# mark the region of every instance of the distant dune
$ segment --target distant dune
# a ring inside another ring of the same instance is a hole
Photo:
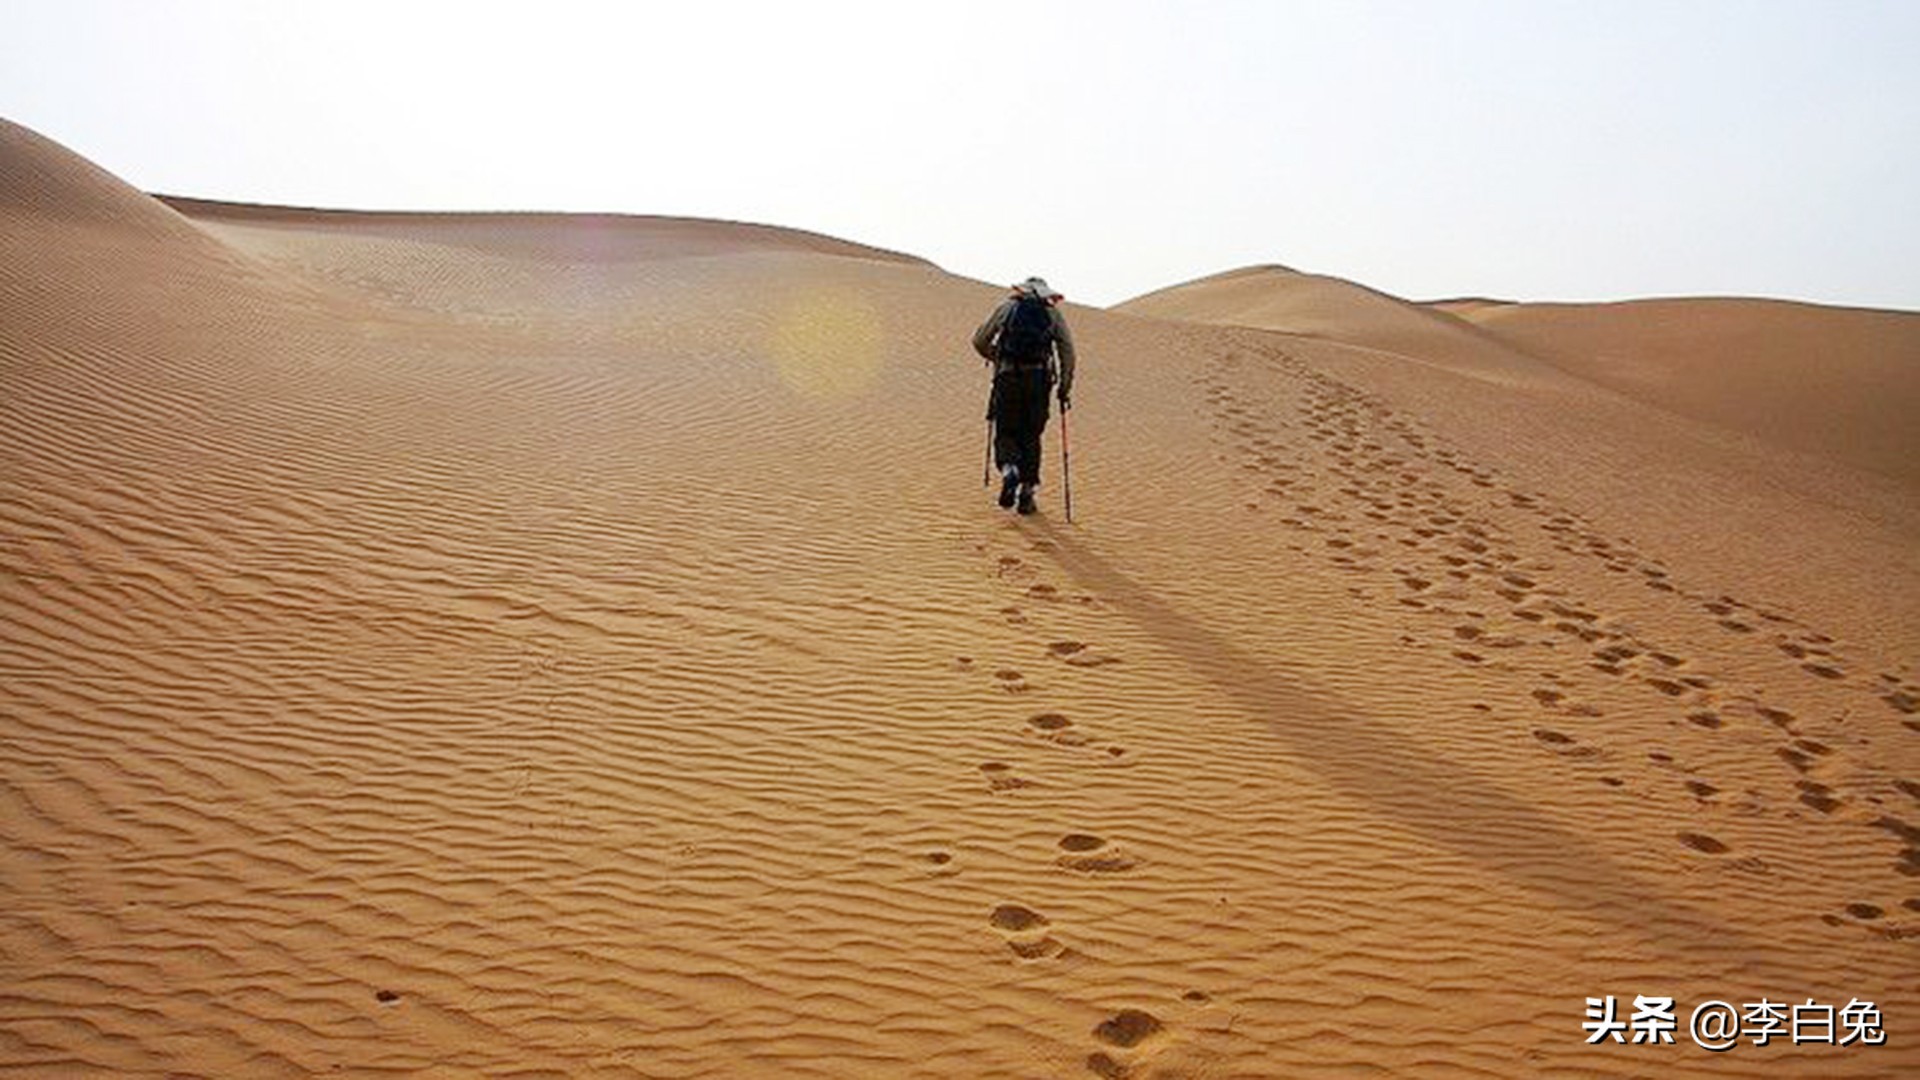
[[[454,244],[498,255],[561,262],[626,261],[724,256],[761,252],[810,253],[930,265],[915,257],[795,229],[711,220],[645,216],[539,213],[441,213],[322,210],[220,202],[161,195],[159,201],[205,225],[310,233],[316,230],[389,239]]]
[[[1317,337],[1471,370],[1503,359],[1507,373],[1523,372],[1535,361],[1650,404],[1771,443],[1832,458],[1912,482],[1920,481],[1920,365],[1920,313],[1869,310],[1752,299],[1673,299],[1604,304],[1526,304],[1472,297],[1415,304],[1339,279],[1271,267],[1250,267],[1146,294],[1117,306],[1115,310],[1151,316],[1266,329]]]
[[[0,123],[0,1072],[23,1076],[1135,1077],[1899,1075],[1913,1071],[1920,889],[1920,503],[1890,441],[1911,317],[1727,301],[1586,310],[1453,302],[1433,311],[1347,282],[1267,268],[1178,287],[1109,311],[1069,308],[1083,365],[1071,425],[1076,523],[1063,521],[1057,422],[1036,518],[995,509],[979,483],[985,377],[967,338],[1004,291],[883,249],[777,227],[610,215],[353,213],[154,199],[31,131]],[[1876,1003],[1887,1045],[1587,1045],[1586,998],[1705,1000]],[[1806,356],[1836,385],[1785,387]],[[1787,395],[1809,415],[1748,422]]]
[[[1673,299],[1604,304],[1489,304],[1453,312],[1569,372],[1654,405],[1806,451],[1825,454],[1920,485],[1920,314],[1744,299]]]
[[[1444,311],[1433,310],[1344,279],[1305,273],[1280,266],[1257,266],[1219,274],[1149,293],[1117,305],[1113,310],[1131,314],[1273,330],[1397,354],[1407,358],[1492,376],[1523,378],[1537,373],[1539,366],[1532,358],[1518,355],[1497,338]]]

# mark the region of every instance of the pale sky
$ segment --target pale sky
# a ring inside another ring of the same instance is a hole
[[[1211,272],[1267,261],[1350,278],[1403,296],[1597,300],[1659,295],[1757,295],[1920,310],[1920,0],[1484,0],[1264,2],[750,3],[101,2],[16,0],[0,10],[0,115],[53,137],[145,190],[233,200],[372,209],[554,209],[721,217],[799,227],[921,255],[958,274],[1003,283],[1040,272],[1076,301],[1104,304]]]

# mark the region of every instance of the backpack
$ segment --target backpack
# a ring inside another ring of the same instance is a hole
[[[1040,365],[1049,362],[1053,340],[1053,322],[1050,306],[1044,301],[1027,293],[1015,298],[1015,305],[1001,329],[997,342],[997,357],[1003,363],[1014,365]]]

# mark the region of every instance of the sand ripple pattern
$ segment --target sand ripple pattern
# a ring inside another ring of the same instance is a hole
[[[1474,448],[1447,401],[1561,393],[1550,379],[1493,389],[1435,373],[1418,408],[1395,373],[1337,346],[1075,310],[1090,365],[1073,425],[1081,521],[1006,516],[977,487],[980,376],[963,339],[995,293],[900,256],[822,238],[713,223],[343,216],[156,202],[23,129],[0,125],[0,1070],[11,1076],[1272,1077],[1378,1069],[1422,1075],[1639,1075],[1646,1062],[1580,1044],[1581,997],[1602,993],[1875,997],[1896,1025],[1920,1014],[1913,983],[1920,684],[1888,638],[1770,601],[1754,567],[1684,565],[1577,490],[1546,490]],[[1887,1075],[1901,1058],[1781,1045],[1763,1055],[1782,1074]],[[805,344],[887,343],[857,380],[794,378],[793,327]],[[1742,1072],[1759,1058],[1676,1051],[1662,1073]],[[852,296],[875,323],[839,342],[828,311]]]

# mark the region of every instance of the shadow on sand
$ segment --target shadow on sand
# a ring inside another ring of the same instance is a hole
[[[1289,755],[1333,786],[1428,843],[1490,869],[1562,909],[1593,918],[1646,943],[1663,956],[1687,955],[1697,962],[1712,955],[1737,964],[1765,953],[1761,945],[1709,913],[1662,897],[1659,884],[1635,877],[1585,838],[1462,763],[1446,759],[1408,736],[1404,725],[1366,716],[1327,690],[1314,687],[1208,629],[1205,625],[1165,602],[1090,549],[1072,530],[1042,517],[1029,527],[1052,542],[1055,562],[1080,587],[1101,597],[1270,732]],[[1648,836],[1648,843],[1675,843],[1673,835]]]

